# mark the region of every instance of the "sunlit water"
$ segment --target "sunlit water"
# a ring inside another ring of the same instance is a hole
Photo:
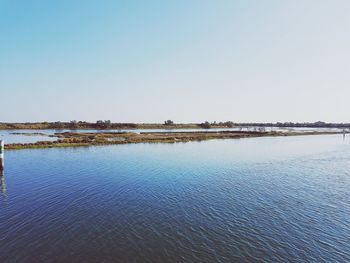
[[[161,263],[174,262],[345,262],[350,262],[350,137],[344,140],[340,135],[237,139],[171,144],[141,144],[69,149],[58,149],[7,151],[5,162],[6,167],[0,200],[0,262],[74,262],[157,262]]]
[[[0,130],[0,140],[4,140],[5,144],[20,143],[34,143],[40,141],[54,141],[58,139],[55,137],[49,137],[49,135],[53,135],[55,131],[53,130]],[[36,133],[40,133],[44,135],[42,135],[34,134]]]

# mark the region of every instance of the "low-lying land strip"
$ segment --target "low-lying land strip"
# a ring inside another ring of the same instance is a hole
[[[113,129],[194,129],[203,128],[207,129],[214,128],[251,127],[256,127],[297,128],[350,128],[350,123],[328,123],[319,121],[310,123],[277,122],[275,123],[238,123],[231,121],[215,121],[211,122],[205,121],[201,123],[175,123],[171,120],[167,120],[162,123],[115,123],[108,120],[99,120],[95,122],[77,121],[74,120],[69,122],[63,122],[59,121],[55,122],[36,122],[32,123],[28,122],[24,123],[8,123],[0,122],[0,130],[18,130],[33,129],[37,130],[54,129],[62,130],[65,129],[77,129],[81,130],[94,129],[100,130]]]
[[[107,145],[121,144],[142,143],[173,143],[180,142],[201,141],[215,139],[234,139],[252,137],[275,136],[287,136],[308,135],[331,134],[337,134],[340,132],[310,132],[306,133],[292,132],[278,132],[272,131],[268,132],[262,131],[205,131],[201,132],[143,132],[139,133],[123,132],[70,132],[56,133],[49,137],[57,137],[57,141],[41,141],[34,143],[18,143],[8,144],[4,147],[9,150],[14,149],[54,148],[52,147],[77,147],[84,146]]]

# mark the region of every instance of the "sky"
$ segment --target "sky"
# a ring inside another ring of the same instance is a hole
[[[350,122],[350,1],[346,0],[179,0],[174,1],[154,0],[93,0],[0,0],[0,96],[1,102],[0,122],[55,121],[84,120],[88,121],[109,120],[116,122],[162,122],[168,118],[176,122],[198,122],[207,121],[262,122],[292,121],[305,122],[323,121],[330,122]]]

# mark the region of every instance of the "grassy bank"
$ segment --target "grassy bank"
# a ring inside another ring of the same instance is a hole
[[[91,129],[98,129],[102,130],[113,129],[193,129],[204,128],[208,129],[213,128],[230,128],[239,126],[248,127],[265,127],[288,128],[350,128],[350,123],[328,123],[317,121],[319,122],[307,123],[280,122],[272,123],[235,123],[231,121],[219,122],[214,121],[210,122],[206,121],[201,123],[175,123],[171,120],[168,120],[163,123],[114,123],[108,120],[99,120],[95,122],[78,121],[60,122],[62,121],[53,122],[36,122],[32,123],[28,122],[22,123],[0,123],[0,130],[13,130],[34,129],[39,130],[52,129],[63,130],[78,129],[82,130]]]
[[[98,130],[119,129],[187,129],[210,128],[224,128],[233,127],[233,124],[229,122],[221,123],[202,123],[194,124],[196,123],[178,124],[144,123],[112,123],[108,121],[99,121],[95,123],[70,121],[72,122],[49,122],[27,123],[0,123],[0,130],[43,130],[47,129],[68,130],[72,130],[76,129],[83,130],[94,129]]]
[[[42,141],[34,143],[23,143],[6,144],[6,150],[25,149],[45,148],[62,147],[77,147],[103,145],[128,144],[135,143],[173,143],[180,142],[201,141],[213,139],[229,139],[249,137],[258,137],[276,134],[277,133],[259,132],[237,132],[233,131],[231,132],[173,132],[175,133],[167,132],[153,132],[136,134],[138,133],[109,132],[97,133],[77,133],[73,132],[57,133],[54,135],[58,137],[58,141]]]
[[[235,139],[251,137],[264,137],[268,136],[272,137],[281,136],[297,136],[314,135],[337,134],[341,134],[338,132],[310,132],[306,133],[290,132],[286,133],[278,132],[266,132],[244,131],[227,131],[213,132],[207,131],[209,132],[144,132],[139,134],[135,133],[117,132],[85,133],[67,132],[54,134],[58,137],[58,141],[42,141],[34,143],[27,143],[23,144],[19,143],[5,145],[6,150],[34,149],[41,148],[79,147],[83,147],[104,145],[130,144],[135,143],[171,143],[197,141],[202,141],[216,139]]]

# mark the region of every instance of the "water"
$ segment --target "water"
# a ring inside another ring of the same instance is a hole
[[[0,139],[5,141],[6,144],[19,143],[34,143],[40,141],[53,141],[57,140],[57,137],[49,137],[49,135],[52,135],[56,132],[53,130],[0,130]]]
[[[256,138],[170,144],[142,144],[78,148],[7,151],[5,163],[6,167],[0,202],[0,262],[74,262],[177,262],[350,262],[350,141],[338,135],[319,136]]]
[[[55,130],[51,129],[45,130],[0,130],[0,139],[4,139],[6,144],[15,143],[34,143],[40,141],[53,141],[57,140],[57,137],[49,137],[49,135],[54,135],[55,133],[70,132],[131,132],[137,133],[146,132],[202,132],[225,131],[238,131],[242,129],[238,127],[232,128],[224,128],[202,129],[137,129],[121,129],[117,130],[113,129],[109,130],[96,130],[92,129],[82,130],[78,129],[74,130]],[[265,131],[291,132],[289,131],[296,132],[304,133],[313,132],[340,132],[344,129],[332,128],[285,128],[267,127]],[[255,127],[243,127],[243,130],[254,130]],[[34,133],[40,133],[45,135],[38,135]],[[20,134],[14,134],[16,133],[22,133]]]

